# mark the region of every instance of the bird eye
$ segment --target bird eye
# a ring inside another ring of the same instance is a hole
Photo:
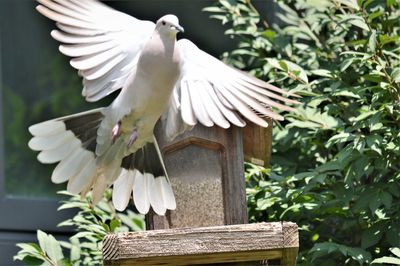
[[[166,22],[164,21],[162,21],[162,25],[166,25]]]

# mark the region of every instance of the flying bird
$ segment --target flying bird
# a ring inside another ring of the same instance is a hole
[[[59,51],[70,58],[70,65],[76,69],[83,80],[82,96],[89,102],[95,102],[115,91],[121,90],[110,106],[54,119],[30,126],[29,130],[33,137],[29,142],[29,148],[40,152],[37,158],[42,163],[58,163],[50,178],[55,184],[68,181],[67,189],[71,193],[85,195],[92,190],[94,203],[98,203],[107,187],[113,186],[112,202],[117,210],[125,210],[132,194],[134,204],[139,212],[145,214],[151,207],[159,215],[176,208],[176,202],[153,130],[160,117],[166,137],[170,140],[199,123],[207,127],[216,126],[228,128],[232,125],[244,128],[246,119],[262,127],[268,127],[265,117],[283,121],[282,116],[274,112],[271,107],[288,111],[294,110],[285,104],[299,103],[282,95],[297,96],[231,67],[203,51],[187,39],[176,40],[177,33],[185,31],[175,15],[165,15],[155,23],[138,19],[113,9],[96,0],[38,0],[36,10],[56,23],[58,29],[51,32],[53,38],[61,43]]]

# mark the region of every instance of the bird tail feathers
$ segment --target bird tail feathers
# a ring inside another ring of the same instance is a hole
[[[77,194],[90,187],[94,184],[98,172],[95,153],[97,130],[104,116],[104,108],[100,108],[72,115],[54,119],[30,126],[29,130],[33,137],[28,144],[31,149],[40,152],[37,157],[40,162],[49,164],[59,162],[53,171],[51,179],[55,183],[62,183],[68,181],[67,190],[72,193]]]
[[[173,211],[176,207],[176,203],[172,188],[167,175],[161,153],[158,147],[157,141],[154,137],[154,143],[148,143],[141,149],[136,152],[125,157],[122,162],[122,171],[116,180],[113,184],[113,203],[116,209],[122,211],[127,207],[132,192],[133,201],[139,213],[146,214],[149,210],[151,206],[158,215],[164,215],[168,209]]]

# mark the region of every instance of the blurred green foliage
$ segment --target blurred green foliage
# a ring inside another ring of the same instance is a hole
[[[36,161],[36,153],[31,151],[28,147],[27,143],[31,137],[28,131],[28,127],[33,124],[49,119],[75,112],[84,108],[84,101],[80,95],[81,81],[74,71],[70,71],[70,75],[63,73],[63,67],[66,63],[64,59],[60,56],[53,56],[47,55],[48,60],[48,64],[40,67],[39,74],[36,79],[27,84],[28,88],[17,88],[3,87],[3,114],[5,142],[5,173],[6,179],[5,186],[7,194],[18,196],[54,197],[56,191],[62,187],[51,184],[49,177],[54,166],[42,165]]]
[[[139,215],[129,210],[124,213],[117,212],[111,202],[112,193],[110,188],[105,193],[103,200],[95,206],[91,203],[91,199],[90,195],[82,200],[79,196],[70,194],[64,191],[59,193],[70,197],[57,210],[71,209],[72,208],[79,209],[78,213],[72,218],[60,223],[59,226],[72,226],[77,232],[69,238],[69,241],[58,241],[51,235],[39,230],[37,232],[38,244],[34,243],[20,243],[16,245],[21,249],[14,257],[14,260],[21,260],[25,265],[64,266],[87,265],[103,265],[102,248],[102,242],[107,233],[112,233],[134,231],[140,231],[145,229],[144,215]]]
[[[373,259],[390,255],[390,247],[400,247],[400,35],[400,2],[393,0],[297,0],[275,1],[276,17],[273,21],[262,21],[257,10],[249,0],[221,0],[205,10],[230,28],[225,33],[239,41],[237,49],[224,55],[226,61],[257,76],[303,96],[296,112],[285,114],[286,121],[274,126],[273,152],[271,169],[263,169],[247,164],[249,215],[252,222],[286,220],[297,222],[300,230],[300,249],[298,265],[363,265],[371,263]]]
[[[62,55],[42,53],[48,59],[46,65],[40,65],[38,71],[37,77],[28,84],[29,88],[12,88],[5,86],[3,88],[3,114],[5,142],[5,173],[6,179],[5,186],[7,194],[15,196],[42,197],[55,197],[56,191],[62,189],[63,185],[55,185],[51,183],[50,178],[54,165],[44,165],[37,162],[36,157],[37,153],[29,149],[27,144],[31,137],[28,128],[31,125],[50,119],[71,114],[100,106],[103,102],[89,106],[82,97],[80,91],[82,87],[80,78],[72,68],[66,68],[68,64],[67,60]]]

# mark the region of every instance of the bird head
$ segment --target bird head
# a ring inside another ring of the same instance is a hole
[[[179,19],[174,15],[169,14],[162,17],[157,21],[156,28],[160,33],[164,33],[175,37],[178,32],[184,32],[183,26],[179,25]]]

